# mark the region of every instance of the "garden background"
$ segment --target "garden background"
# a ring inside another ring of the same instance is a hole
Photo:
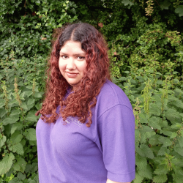
[[[183,183],[183,177],[183,60],[183,1],[176,0],[73,0],[0,0],[0,120],[0,183],[38,183],[36,137],[35,130],[36,124],[39,117],[35,116],[35,112],[40,109],[45,87],[45,71],[49,57],[51,45],[58,28],[67,23],[82,21],[87,22],[95,26],[98,30],[102,32],[109,45],[109,55],[111,62],[111,70],[114,82],[124,90],[132,103],[136,120],[136,178],[133,183]]]

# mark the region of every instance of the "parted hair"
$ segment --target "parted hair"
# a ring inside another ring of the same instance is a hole
[[[42,107],[35,115],[42,114],[42,119],[47,123],[54,123],[60,115],[64,121],[70,116],[76,117],[77,115],[79,121],[89,127],[92,123],[92,109],[96,104],[97,100],[97,96],[100,92],[101,88],[107,79],[110,80],[109,64],[109,60],[107,52],[107,45],[102,35],[96,28],[89,24],[85,23],[73,23],[61,28],[56,40],[54,41],[48,65],[46,87],[45,97],[43,102]],[[87,66],[86,67],[86,71],[77,88],[66,97],[65,98],[66,94],[71,87],[66,80],[62,75],[59,69],[59,64],[60,51],[65,42],[70,40],[75,41],[81,42],[81,48],[86,52],[85,58]],[[59,105],[60,106],[59,111],[60,112],[56,111]]]

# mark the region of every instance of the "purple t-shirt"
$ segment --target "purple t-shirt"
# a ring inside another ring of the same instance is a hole
[[[135,177],[135,138],[134,134],[135,130],[135,125],[133,111],[129,100],[123,91],[118,86],[108,80],[102,88],[98,96],[96,105],[93,109],[92,123],[89,128],[84,124],[80,123],[76,117],[68,117],[65,124],[60,116],[55,123],[47,124],[40,118],[37,124],[36,131],[37,138],[38,158],[39,182],[44,183],[106,183],[107,178],[108,179],[119,182],[131,182]]]

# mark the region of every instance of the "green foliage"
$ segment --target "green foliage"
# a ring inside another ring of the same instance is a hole
[[[78,18],[82,20],[90,23],[97,27],[103,33],[109,44],[109,54],[112,62],[111,63],[113,76],[120,77],[125,75],[125,71],[129,70],[129,66],[134,66],[134,73],[137,68],[155,68],[154,72],[161,72],[163,78],[165,74],[169,75],[172,70],[181,78],[183,72],[182,51],[183,53],[182,37],[179,33],[183,30],[180,25],[183,19],[181,15],[182,11],[182,5],[180,5],[180,1],[175,0],[161,1],[155,1],[151,0],[147,1],[142,0],[136,1],[127,0],[103,1],[96,3],[92,0],[87,0],[85,2],[79,0],[77,10]],[[85,15],[82,10],[84,8],[89,12]]]
[[[136,80],[133,79],[133,75],[137,75],[131,71],[127,77],[124,77],[114,80],[125,92],[128,96],[133,106],[135,118],[136,128],[135,132],[136,158],[136,179],[132,182],[137,183],[146,182],[151,179],[155,183],[180,182],[183,177],[182,170],[183,172],[183,165],[181,162],[183,159],[183,112],[183,90],[172,85],[172,79],[168,79],[163,81],[159,77],[157,73],[155,78],[151,73],[147,79],[145,75],[136,78]]]
[[[60,27],[64,24],[69,22],[71,23],[78,18],[74,13],[75,3],[65,0],[60,1],[42,0],[32,0],[30,1],[16,0],[9,1],[1,0],[0,7],[0,77],[1,81],[0,86],[0,145],[1,149],[0,164],[0,182],[34,183],[38,182],[37,165],[36,133],[35,128],[38,117],[35,116],[35,112],[40,108],[45,86],[45,73],[47,62],[49,56],[53,31],[55,28]]]
[[[10,85],[2,84],[1,92],[0,99],[1,97],[0,104],[1,102],[0,113],[1,118],[0,127],[0,133],[1,131],[0,137],[1,153],[2,155],[0,163],[0,174],[2,175],[6,174],[6,178],[7,177],[12,174],[17,177],[11,180],[11,182],[18,182],[22,181],[26,178],[32,180],[32,176],[37,172],[37,151],[36,144],[35,123],[39,118],[35,116],[35,112],[39,109],[40,105],[40,98],[42,98],[42,95],[37,95],[41,93],[40,92],[37,85],[34,80],[34,82],[31,89],[29,84],[29,86],[19,86],[15,78],[14,85],[14,92],[10,86]],[[29,167],[34,166],[34,171],[26,171]],[[23,182],[28,182],[27,180]]]
[[[129,0],[115,0],[110,1],[106,0],[97,1],[93,0],[75,0],[71,1],[67,0],[56,1],[46,0],[13,0],[9,1],[1,0],[0,7],[0,77],[1,81],[0,92],[0,146],[1,150],[0,163],[0,182],[5,183],[9,182],[28,183],[34,183],[38,182],[37,165],[37,158],[36,135],[35,129],[37,118],[34,113],[40,108],[43,97],[45,86],[45,76],[46,64],[49,56],[52,39],[56,29],[61,26],[76,21],[84,21],[92,24],[102,32],[109,45],[109,55],[111,62],[111,70],[114,82],[124,90],[133,105],[136,125],[135,135],[136,139],[136,179],[132,182],[137,183],[166,183],[173,182],[177,183],[182,182],[183,176],[183,101],[183,76],[183,55],[182,34],[183,6],[181,1],[177,0],[161,0],[157,1],[149,0],[139,0],[135,1]]]

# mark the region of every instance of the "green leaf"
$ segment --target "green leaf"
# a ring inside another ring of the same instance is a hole
[[[34,141],[36,141],[36,130],[32,128],[28,128],[30,129],[26,129],[24,133],[25,137],[29,140]]]
[[[4,100],[2,99],[0,99],[0,108],[2,108],[5,104]]]
[[[166,118],[173,124],[177,123],[181,123],[182,122],[182,118],[180,114],[179,115],[179,111],[178,113],[175,109],[168,108],[168,110],[164,113],[166,114]]]
[[[1,109],[0,110],[0,118],[4,117],[6,115],[7,111],[3,108]]]
[[[151,103],[150,107],[149,105],[149,112],[151,115],[160,116],[161,112],[161,106],[154,103]]]
[[[0,148],[5,144],[6,140],[6,136],[2,136],[1,138],[0,136]]]
[[[142,183],[143,179],[145,178],[141,176],[137,173],[135,174],[135,178],[133,182],[136,183]]]
[[[40,92],[35,92],[34,95],[35,98],[42,98],[43,96],[44,95]]]
[[[166,0],[164,2],[160,3],[160,6],[162,10],[166,9],[167,11],[169,9],[170,3]]]
[[[144,113],[140,113],[139,115],[140,119],[140,123],[144,124],[148,123],[148,121],[145,114]]]
[[[17,116],[10,116],[12,117],[8,117],[3,120],[3,124],[6,125],[16,123],[19,119],[19,117]]]
[[[23,147],[21,143],[16,143],[18,144],[15,144],[9,147],[10,150],[17,153],[18,154],[23,155],[24,153]]]
[[[183,175],[183,171],[182,167],[177,167],[177,165],[174,169],[177,174]]]
[[[174,158],[172,159],[172,163],[177,166],[182,167],[183,157],[181,158]]]
[[[157,135],[157,134],[153,136],[149,139],[149,143],[152,145],[156,145],[161,144],[158,139],[159,139],[160,135]]]
[[[160,122],[161,118],[154,116],[152,116],[149,120],[149,125],[152,127],[154,128],[152,129],[156,129],[161,130],[161,127]]]
[[[6,154],[0,162],[0,175],[2,175],[8,172],[12,166],[13,162],[13,161],[15,158],[13,154],[11,152],[10,154]]]
[[[12,125],[11,130],[11,134],[12,134],[17,130],[21,130],[23,128],[23,124],[21,123],[16,123]]]
[[[173,96],[171,96],[170,95],[169,100],[168,102],[169,106],[174,106],[178,108],[183,109],[183,102],[179,99]]]
[[[20,109],[13,109],[11,112],[10,116],[14,116],[15,117],[19,116],[20,112],[21,113]]]
[[[176,152],[182,156],[183,156],[183,148],[181,147],[175,147],[174,149]]]
[[[37,163],[33,163],[31,164],[27,164],[25,171],[27,173],[31,173],[32,171],[32,173],[37,171],[38,169],[38,164]]]
[[[183,130],[180,131],[180,132],[183,137]]]
[[[163,147],[171,146],[172,145],[172,141],[167,137],[160,136],[159,139],[159,141],[163,143]]]
[[[25,119],[28,121],[35,122],[38,120],[37,117],[38,116],[35,116],[36,111],[29,111],[29,112],[26,117]]]
[[[42,105],[42,103],[38,102],[37,103],[35,106],[37,110],[40,110]]]
[[[15,177],[8,183],[21,183],[23,182],[18,179],[20,178]]]
[[[157,134],[153,131],[151,132],[146,132],[146,137],[149,139],[153,136]]]
[[[19,172],[17,176],[17,177],[19,180],[23,180],[26,179],[26,175],[20,172]]]
[[[122,3],[126,6],[127,6],[129,5],[130,7],[135,4],[131,1],[129,0],[122,0]]]
[[[9,100],[8,107],[11,108],[17,106],[18,106],[18,104],[16,100],[15,99],[10,101]]]
[[[152,179],[152,170],[150,166],[149,165],[148,163],[146,167],[143,168],[145,169],[139,169],[138,172],[140,176],[150,179]]]
[[[21,103],[21,108],[22,108],[26,111],[28,111],[28,108],[26,103],[24,102]]]
[[[159,166],[155,169],[154,174],[160,175],[163,174],[167,174],[169,170],[168,171],[167,166],[163,165],[157,165]]]
[[[160,174],[162,175],[157,175],[153,177],[153,182],[158,183],[165,183],[167,179],[167,175],[165,174]]]
[[[135,141],[138,142],[140,141],[140,133],[138,129],[136,129],[135,132]]]
[[[180,147],[182,147],[183,149],[183,137],[179,137],[178,140]]]
[[[181,173],[176,173],[174,174],[173,175],[173,182],[178,183],[182,183],[183,177],[183,175],[179,174]]]
[[[167,149],[167,147],[162,146],[158,152],[158,156],[162,156],[166,154],[167,153],[169,153],[169,149]]]
[[[167,120],[162,120],[161,125],[161,127],[168,127],[168,123]]]
[[[16,159],[17,161],[18,162],[14,163],[13,168],[15,171],[21,171],[23,173],[25,171],[26,165],[27,164],[25,160],[23,158],[19,157]]]
[[[144,157],[139,156],[141,155],[136,154],[136,164],[139,170],[140,169],[145,169],[143,168],[147,166],[147,159]]]
[[[143,126],[138,130],[142,132],[142,133],[147,132],[152,132],[154,130],[150,127],[145,125],[141,125]]]
[[[25,95],[28,97],[29,97],[34,93],[31,91],[24,91]]]
[[[17,131],[14,133],[13,134],[10,139],[10,143],[13,144],[19,143],[22,139],[23,138],[22,134],[18,131]]]
[[[182,124],[181,123],[178,123],[171,125],[171,128],[177,130],[179,130],[182,126]]]
[[[172,132],[170,138],[171,139],[175,138],[177,135],[177,133],[176,132]]]
[[[165,130],[161,130],[161,133],[165,135],[166,136],[170,136],[168,137],[172,136],[172,132],[168,130],[172,130],[171,129],[167,129]]]
[[[35,99],[30,98],[27,103],[28,110],[29,109],[31,109],[35,104]]]
[[[140,156],[145,157],[146,157],[146,156],[141,148],[137,147],[136,146],[135,150]]]
[[[183,16],[183,5],[179,5],[175,10],[175,13],[179,14],[179,17]]]
[[[140,143],[146,143],[147,142],[147,138],[146,133],[148,132],[143,132],[145,133],[141,133],[141,138]]]
[[[146,145],[144,144],[142,144],[140,148],[141,148],[141,149],[144,153],[147,158],[153,159],[154,157],[153,151]]]

